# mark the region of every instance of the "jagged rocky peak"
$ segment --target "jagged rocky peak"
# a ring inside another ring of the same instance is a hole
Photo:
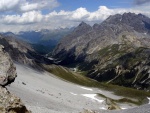
[[[149,35],[145,35],[145,33],[148,34],[150,30],[148,26],[148,23],[150,20],[149,18],[143,15],[139,14],[139,15],[132,13],[126,13],[122,15],[121,14],[117,14],[108,18],[103,22],[100,24],[96,24],[92,27],[89,25],[83,22],[80,23],[79,26],[76,27],[74,31],[67,36],[63,38],[55,49],[53,53],[54,56],[58,56],[58,58],[61,54],[61,58],[65,58],[68,53],[76,57],[74,58],[76,59],[80,56],[86,56],[87,54],[91,54],[95,52],[98,52],[100,49],[109,45],[121,43],[123,44],[125,43],[129,45],[129,43],[136,46],[148,46],[150,42],[148,37],[150,37]],[[146,23],[147,21],[147,24],[141,24],[145,22]]]
[[[73,32],[78,33],[80,35],[93,29],[92,28],[92,27],[86,23],[85,22],[81,22],[74,30]]]
[[[63,56],[63,53],[64,55],[67,48],[69,51],[70,47],[70,44],[72,46],[76,45],[76,42],[78,41],[75,41],[75,43],[73,42],[72,44],[72,40],[75,40],[73,39],[78,40],[77,38],[85,34],[86,33],[87,33],[92,30],[92,27],[86,23],[85,22],[81,22],[72,32],[63,38],[61,40],[57,46],[55,48],[53,52],[53,56],[57,56],[58,57]],[[61,54],[59,53],[61,50]]]
[[[125,13],[121,15],[122,14],[117,14],[109,17],[101,24],[123,24],[133,27],[135,31],[142,33],[150,33],[150,19],[144,15],[140,14],[131,13],[129,12],[130,13]]]
[[[142,14],[138,14],[138,15],[134,13],[129,13],[131,12],[127,13],[119,14],[109,16],[104,22],[105,23],[109,23],[113,24],[113,22],[118,23],[125,22],[123,23],[129,24],[126,22],[130,22],[136,19],[135,18],[135,17],[139,19],[139,16],[140,18]],[[141,17],[146,17],[144,15]]]
[[[98,25],[97,23],[93,25],[93,29],[98,29],[99,25],[99,23]]]
[[[78,25],[81,26],[91,26],[89,25],[83,21]]]

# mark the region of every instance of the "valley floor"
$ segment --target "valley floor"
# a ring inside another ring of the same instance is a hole
[[[7,87],[10,92],[20,97],[23,102],[27,107],[30,110],[34,113],[77,113],[82,112],[86,109],[90,110],[94,110],[98,111],[103,109],[106,111],[101,111],[104,112],[110,112],[106,110],[108,107],[104,98],[96,95],[98,94],[102,94],[113,99],[118,99],[123,98],[115,95],[111,92],[95,88],[91,88],[85,87],[71,83],[62,80],[47,72],[43,72],[37,71],[29,67],[25,66],[15,63],[17,70],[18,76],[16,79],[14,83]],[[120,108],[125,109],[135,107],[134,105],[122,104],[120,104]]]

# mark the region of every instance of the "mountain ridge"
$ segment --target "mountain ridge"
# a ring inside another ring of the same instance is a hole
[[[52,51],[52,49],[56,46],[60,39],[71,32],[74,28],[59,28],[61,29],[50,30],[46,29],[42,29],[37,31],[21,31],[17,33],[8,32],[2,33],[1,34],[5,36],[14,37],[19,39],[20,40],[26,41],[27,43],[31,43],[30,44],[33,48],[37,52],[40,54],[44,55],[47,54]]]
[[[149,77],[147,76],[149,68],[149,64],[143,58],[149,59],[149,55],[150,55],[149,51],[150,43],[150,26],[149,28],[150,22],[150,18],[147,17],[141,14],[127,13],[121,14],[123,15],[118,14],[113,16],[108,17],[105,21],[100,24],[96,24],[92,26],[87,27],[87,24],[82,22],[75,30],[82,32],[79,36],[78,33],[74,35],[75,32],[63,38],[53,52],[53,56],[59,60],[61,65],[68,65],[76,63],[79,69],[84,70],[82,71],[87,71],[87,76],[96,80],[109,83],[114,80],[119,76],[125,76],[124,73],[128,76],[135,75],[130,78],[138,81],[136,83],[131,80],[124,79],[129,83],[125,84],[117,82],[112,82],[112,83],[120,85],[128,86],[133,87],[137,85],[137,89],[145,89],[143,88],[149,89],[149,82],[145,81],[147,80],[149,81]],[[145,75],[146,73],[145,79],[140,78],[145,76],[139,75],[140,80],[136,79],[138,73],[142,74],[144,69],[137,68],[142,64],[146,70]],[[139,59],[143,64],[130,63],[132,59],[136,59],[135,61]],[[144,79],[146,87],[139,85],[142,81]],[[118,68],[122,70],[120,75],[117,70]],[[121,56],[125,62],[121,64]],[[131,64],[128,68],[124,63]],[[82,28],[86,31],[84,33],[79,29],[83,29]],[[128,75],[126,70],[129,70]],[[115,73],[111,76],[110,73]],[[142,51],[141,48],[145,48]],[[113,64],[114,61],[117,64]],[[83,28],[88,28],[86,29]]]

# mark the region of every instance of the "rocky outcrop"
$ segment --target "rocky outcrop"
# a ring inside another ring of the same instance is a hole
[[[5,88],[3,87],[5,86],[13,82],[14,82],[15,78],[17,77],[16,70],[16,69],[9,55],[4,50],[4,48],[1,44],[0,47],[0,113],[30,113],[26,108],[24,104],[23,104],[19,98],[14,95],[9,93],[9,91]]]
[[[15,66],[14,66],[12,61],[9,56],[8,53],[4,52],[3,48],[4,50],[4,48],[1,44],[0,46],[0,84],[1,86],[5,86],[5,85],[9,84],[14,81],[17,76],[16,71],[16,70]]]
[[[0,86],[0,113],[30,113],[26,108],[24,104],[23,104],[19,98],[12,94],[10,94],[10,93],[7,89]]]
[[[144,15],[140,14],[136,15],[138,14],[130,13],[124,13],[123,15],[117,14],[118,15],[111,16],[103,22],[106,24],[112,24],[113,21],[113,24],[123,24],[133,27],[134,30],[140,33],[146,33],[150,34],[150,29],[149,31],[150,27],[150,19]]]

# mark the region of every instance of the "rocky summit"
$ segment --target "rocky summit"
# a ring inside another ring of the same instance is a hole
[[[19,98],[9,92],[4,86],[5,86],[12,83],[12,81],[13,83],[16,77],[17,77],[16,68],[13,63],[9,55],[9,54],[4,51],[4,48],[1,44],[0,46],[0,113],[29,113],[29,112]]]
[[[92,78],[101,82],[111,83],[135,88],[149,90],[150,83],[149,79],[150,65],[149,61],[150,55],[150,18],[147,17],[141,14],[127,13],[119,14],[108,17],[107,19],[100,24],[94,24],[92,27],[83,22],[70,34],[62,39],[53,52],[53,57],[57,58],[60,62],[60,64],[64,65],[77,64],[79,69],[86,72],[86,76]]]

